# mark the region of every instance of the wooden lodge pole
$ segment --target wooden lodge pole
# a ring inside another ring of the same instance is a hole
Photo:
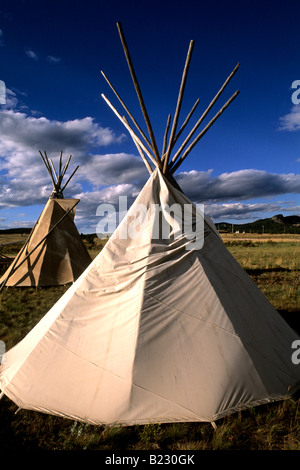
[[[162,165],[158,150],[153,131],[152,126],[148,114],[144,101],[140,87],[137,79],[126,41],[120,22],[118,22],[117,25],[121,41],[125,55],[131,75],[135,88],[139,101],[141,108],[147,127],[152,145],[152,149],[154,153],[157,163],[158,167],[161,169]]]
[[[179,159],[175,165],[170,169],[170,173],[173,174],[178,168],[193,148],[199,141],[213,124],[225,110],[236,97],[239,93],[239,91],[236,91],[232,96],[211,120],[207,125],[194,140],[189,146],[184,153]]]
[[[139,145],[151,160],[154,164],[157,167],[157,163],[155,158],[144,145],[138,137],[134,132],[129,125],[127,120],[124,120],[124,119],[106,97],[104,94],[101,94],[102,97],[120,120],[129,132],[132,137],[134,136],[134,138],[138,143]]]
[[[188,51],[184,68],[180,87],[178,97],[176,108],[175,112],[172,126],[170,134],[169,143],[164,160],[163,167],[163,173],[165,173],[167,169],[169,161],[171,151],[174,145],[174,140],[176,132],[182,101],[186,82],[188,70],[191,59],[193,49],[194,45],[194,41],[192,39],[190,42]]]
[[[217,100],[237,71],[240,64],[238,63],[237,65],[232,72],[225,81],[220,89],[208,106],[191,131],[184,141],[181,146],[173,157],[170,163],[169,168],[174,164],[185,147],[193,135],[199,127],[206,116]]]
[[[112,84],[102,70],[101,73],[112,90],[113,91],[123,107],[126,111],[135,125],[138,130],[151,150],[153,151],[152,146],[147,137],[128,108]]]

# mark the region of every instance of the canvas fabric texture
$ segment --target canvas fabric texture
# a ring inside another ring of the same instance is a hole
[[[166,239],[152,237],[153,227],[151,223],[143,226],[143,235],[134,239],[122,238],[139,215],[136,210],[138,204],[151,205],[191,204],[187,197],[171,185],[159,171],[155,170],[138,197],[104,248],[86,270],[28,335],[7,353],[0,369],[0,389],[20,407],[70,418],[94,424],[127,425],[153,423],[213,421],[242,409],[286,398],[300,387],[300,368],[291,362],[291,344],[298,336],[286,323],[228,251],[211,222],[207,218],[204,223],[204,246],[197,250],[185,249],[190,242],[183,234]],[[167,217],[176,236],[176,221],[166,213],[162,217]]]
[[[5,286],[24,287],[37,286],[39,287],[61,285],[73,282],[78,278],[90,263],[91,259],[74,223],[75,211],[75,207],[50,234],[44,241],[20,266],[8,279]],[[48,233],[51,229],[74,205],[79,200],[73,199],[54,199],[50,198],[39,218],[26,247],[18,260],[17,265],[23,261],[25,257],[29,254]],[[4,280],[11,271],[12,264],[1,278],[0,283]]]

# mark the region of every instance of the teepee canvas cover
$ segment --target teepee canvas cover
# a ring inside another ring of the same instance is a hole
[[[182,207],[190,202],[182,193],[169,184],[160,171],[156,170],[104,249],[81,276],[22,342],[7,353],[1,369],[0,389],[20,407],[68,417],[91,423],[120,424],[140,424],[152,422],[213,421],[225,415],[247,407],[285,398],[300,385],[299,367],[291,362],[291,344],[298,337],[273,308],[249,277],[229,253],[213,227],[206,221],[204,225],[204,244],[201,250],[187,250],[186,245],[192,242],[183,235],[171,239],[153,239],[153,224],[147,222],[141,237],[124,237],[133,221],[139,216],[137,205],[166,207],[177,203]],[[163,213],[175,232],[175,220]]]
[[[153,170],[148,166],[151,176],[138,197],[102,251],[78,279],[27,336],[7,353],[0,368],[0,390],[20,407],[98,424],[140,424],[155,422],[213,421],[228,414],[253,406],[287,398],[300,388],[300,368],[292,362],[292,344],[298,337],[266,299],[250,278],[229,253],[212,223],[197,210],[171,179],[175,161],[165,166],[166,159],[158,156],[157,168]],[[193,219],[203,218],[203,246],[192,248],[190,234],[178,229],[178,217],[169,208],[184,209],[192,206]],[[169,236],[163,236],[152,216],[153,207],[158,208],[160,224],[170,228]],[[130,132],[140,152],[145,157],[141,143],[130,128]]]
[[[58,177],[58,184],[54,179],[52,174],[54,190],[32,231],[25,245],[18,254],[15,260],[4,274],[0,280],[0,286],[31,287],[54,286],[74,282],[90,263],[91,259],[76,227],[74,220],[76,207],[79,202],[79,199],[63,199],[62,186],[62,178]],[[48,162],[46,153],[43,161]]]

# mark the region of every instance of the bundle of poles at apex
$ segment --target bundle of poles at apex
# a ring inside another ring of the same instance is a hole
[[[53,191],[50,197],[57,199],[64,199],[63,192],[78,169],[79,164],[75,169],[70,176],[65,184],[62,187],[62,181],[67,170],[71,159],[72,155],[69,156],[66,164],[62,168],[62,151],[60,152],[59,167],[57,172],[55,168],[52,159],[48,158],[47,152],[45,150],[43,154],[40,150],[39,152],[51,179],[53,186]]]
[[[153,165],[161,170],[165,176],[173,180],[172,176],[195,146],[219,117],[237,96],[239,93],[238,89],[219,110],[215,115],[193,140],[192,139],[195,133],[230,81],[238,70],[240,64],[238,63],[221,87],[217,93],[182,143],[177,151],[172,155],[176,143],[189,122],[199,103],[198,98],[178,131],[177,130],[186,82],[194,45],[193,39],[190,42],[184,67],[173,120],[171,126],[171,114],[168,115],[161,156],[159,153],[151,122],[146,107],[141,90],[133,65],[122,27],[119,21],[117,26],[125,55],[135,89],[147,128],[149,137],[148,138],[112,84],[103,71],[101,73],[125,110],[131,120],[139,132],[140,136],[133,130],[126,117],[121,115],[113,105],[102,92],[101,96],[120,120],[128,131],[132,138],[150,174],[153,172]]]

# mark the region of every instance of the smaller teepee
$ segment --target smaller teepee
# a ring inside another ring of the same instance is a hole
[[[78,165],[63,186],[62,182],[72,157],[70,155],[66,164],[62,168],[62,152],[61,152],[58,171],[56,171],[53,162],[48,157],[46,152],[40,154],[51,178],[53,186],[53,191],[40,216],[30,234],[27,241],[0,280],[0,290],[6,286],[23,287],[35,287],[50,286],[66,284],[75,281],[90,263],[91,259],[76,227],[74,221],[76,207],[79,202],[79,199],[64,199],[63,192],[78,168]]]

